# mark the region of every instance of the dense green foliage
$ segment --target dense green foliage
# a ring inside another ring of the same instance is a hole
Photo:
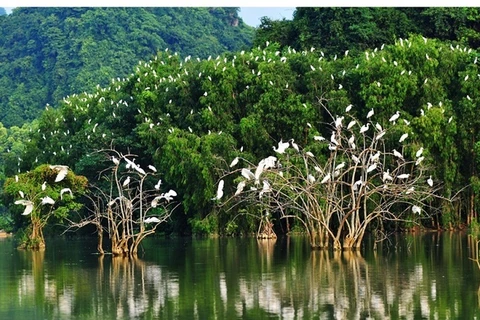
[[[1,155],[5,165],[3,175],[8,176],[31,169],[42,163],[62,163],[93,181],[105,167],[105,161],[92,151],[108,148],[137,155],[142,168],[153,163],[167,187],[176,190],[182,205],[173,216],[172,230],[182,233],[192,231],[199,233],[238,233],[255,230],[257,209],[238,206],[230,210],[213,200],[219,179],[232,171],[228,164],[237,156],[254,163],[271,154],[272,146],[291,138],[318,157],[327,156],[326,150],[312,142],[315,135],[330,136],[332,118],[345,112],[346,105],[353,104],[352,115],[365,123],[368,110],[375,109],[374,121],[384,126],[397,110],[403,119],[397,123],[385,144],[390,150],[398,146],[398,139],[404,132],[409,134],[408,145],[401,151],[411,159],[420,145],[424,146],[424,163],[432,172],[432,178],[443,187],[438,195],[455,199],[453,207],[449,201],[432,200],[431,206],[443,209],[441,213],[424,222],[429,227],[457,227],[476,218],[480,188],[480,130],[475,114],[479,93],[478,52],[460,42],[476,43],[475,27],[471,22],[477,11],[457,8],[448,14],[453,17],[429,31],[425,27],[431,25],[425,17],[438,18],[432,14],[438,8],[426,9],[356,9],[298,8],[293,22],[263,20],[271,24],[273,33],[262,27],[257,32],[257,46],[250,50],[218,54],[212,46],[200,54],[203,59],[164,50],[139,62],[117,56],[110,58],[120,65],[117,70],[104,72],[110,79],[97,85],[92,74],[99,72],[98,64],[109,57],[91,56],[90,69],[80,72],[89,84],[45,110],[37,120],[22,127],[0,128],[0,141],[5,148]],[[313,24],[317,14],[331,12],[339,31],[320,32],[327,24]],[[82,29],[84,15],[102,14],[102,10],[68,9],[83,17],[71,27]],[[37,56],[43,68],[41,79],[58,66],[43,56]],[[225,193],[233,194],[237,182],[225,178]],[[35,80],[36,75],[24,73],[16,83]],[[419,32],[439,38],[433,39],[415,35],[407,36],[403,33]],[[100,38],[91,38],[96,53],[103,42]],[[50,83],[70,83],[58,75]],[[35,9],[26,9],[13,12],[19,17]],[[91,30],[102,30],[113,36],[107,24],[104,29],[91,26]],[[294,35],[303,42],[292,45]],[[360,19],[362,15],[372,20],[370,24]],[[50,87],[39,80],[41,90]],[[64,91],[58,91],[55,96],[59,99]],[[58,55],[70,55],[59,49]],[[50,19],[58,19],[55,14],[49,14]],[[144,11],[153,14],[157,8]],[[23,99],[29,95],[17,92]],[[22,35],[9,35],[9,40]],[[242,160],[238,166],[247,166]]]
[[[319,155],[323,152],[310,142],[315,134],[330,137],[332,116],[325,112],[324,105],[334,115],[343,114],[346,106],[352,103],[354,116],[363,122],[369,109],[375,109],[375,121],[383,125],[398,110],[410,126],[401,121],[393,128],[394,132],[386,145],[395,149],[399,136],[408,131],[410,144],[402,152],[411,155],[423,144],[426,165],[432,167],[434,181],[442,182],[444,195],[449,198],[477,176],[477,164],[475,149],[478,133],[474,108],[478,95],[478,66],[475,62],[476,53],[468,48],[451,46],[439,41],[416,36],[387,46],[382,50],[368,51],[355,56],[339,52],[337,59],[324,59],[318,50],[299,52],[289,49],[282,50],[275,44],[198,61],[164,52],[148,61],[137,64],[134,75],[120,81],[113,79],[107,88],[98,87],[96,91],[66,97],[58,107],[46,110],[32,129],[31,141],[26,143],[27,152],[21,156],[20,171],[29,170],[32,163],[60,163],[68,165],[79,173],[93,180],[102,168],[102,162],[89,153],[112,145],[121,152],[137,154],[141,166],[153,163],[169,186],[178,192],[183,207],[174,216],[176,231],[185,231],[187,220],[198,232],[223,233],[228,223],[238,212],[239,208],[227,212],[210,200],[214,196],[218,179],[230,170],[229,163],[237,155],[254,163],[269,154],[278,141],[292,139]],[[439,223],[457,225],[474,211],[475,204],[465,201],[476,193],[462,193],[455,208],[439,201],[434,206],[445,207],[442,215],[428,221],[428,225],[436,227]],[[240,230],[251,222],[236,218]],[[224,187],[233,191],[234,182],[227,179]]]
[[[402,8],[382,7],[372,8],[366,7],[358,8],[319,8],[299,7],[294,13],[293,20],[274,21],[264,18],[256,34],[255,45],[261,44],[268,40],[277,42],[284,46],[290,46],[298,50],[310,49],[310,47],[320,48],[330,56],[346,50],[359,51],[382,46],[382,44],[390,44],[400,37],[404,38],[413,33],[443,40],[457,40],[475,48],[480,45],[480,27],[478,23],[480,16],[480,8],[427,8],[423,7],[411,8]]]
[[[78,92],[93,90],[96,84],[106,85],[112,77],[126,77],[134,64],[149,57],[166,48],[187,55],[204,58],[211,54],[218,54],[250,47],[253,36],[253,28],[246,26],[238,16],[238,8],[16,8],[10,15],[0,16],[0,120],[4,126],[21,125],[26,121],[31,121],[39,115],[39,110],[47,104],[55,104],[66,95]]]

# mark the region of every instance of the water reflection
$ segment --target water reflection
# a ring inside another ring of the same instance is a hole
[[[378,252],[338,252],[310,251],[307,240],[301,238],[270,240],[238,239],[193,240],[189,239],[166,240],[152,239],[145,243],[145,257],[133,260],[94,255],[95,241],[89,247],[83,242],[66,241],[43,252],[16,251],[10,241],[0,241],[0,318],[31,319],[213,319],[253,318],[292,319],[398,319],[423,318],[441,319],[452,318],[473,319],[479,315],[480,270],[471,258],[477,242],[459,234],[448,233],[443,235],[402,235],[403,239],[390,246],[380,246]]]

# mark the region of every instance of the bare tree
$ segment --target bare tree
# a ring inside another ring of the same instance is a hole
[[[423,161],[423,147],[416,147],[407,140],[410,129],[407,121],[400,123],[398,111],[390,120],[388,129],[371,121],[373,111],[371,111],[366,124],[362,126],[359,120],[347,113],[343,116],[332,116],[332,122],[326,125],[330,128],[331,136],[326,138],[316,134],[307,149],[300,148],[292,139],[287,142],[280,141],[274,148],[276,155],[263,159],[256,165],[246,162],[247,166],[229,173],[228,175],[241,173],[235,194],[224,203],[232,207],[240,204],[261,205],[269,212],[279,212],[281,218],[294,218],[301,222],[308,233],[312,248],[327,248],[332,242],[334,249],[358,249],[368,228],[376,220],[380,229],[386,220],[415,222],[420,217],[425,217],[435,208],[428,208],[429,200],[436,196],[440,185],[426,175],[428,168]],[[403,151],[407,149],[414,154],[410,157]]]
[[[135,163],[136,156],[130,154],[124,155],[114,150],[102,150],[114,165],[99,174],[99,179],[107,181],[109,186],[108,191],[97,186],[92,186],[91,191],[88,197],[91,201],[90,214],[77,222],[71,221],[70,229],[82,227],[91,224],[95,225],[98,233],[98,250],[100,254],[104,253],[102,244],[103,240],[103,233],[106,232],[111,242],[111,251],[114,256],[136,257],[139,245],[144,238],[154,233],[159,225],[166,221],[178,204],[172,201],[177,194],[173,189],[164,193],[160,193],[161,181],[152,179],[156,174],[156,169],[151,165],[145,170]],[[146,189],[148,182],[152,185],[156,182],[153,188]]]

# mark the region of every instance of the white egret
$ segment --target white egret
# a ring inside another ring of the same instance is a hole
[[[31,201],[22,199],[14,202],[16,204],[20,204],[25,206],[24,213],[23,211],[22,215],[26,215],[30,214],[33,210],[34,206],[34,203]]]
[[[378,151],[376,153],[370,156],[370,161],[373,162],[378,162],[380,157],[381,153],[382,152]]]
[[[377,167],[377,163],[375,162],[374,164],[370,165],[367,169],[367,173],[369,173],[376,169]]]
[[[162,221],[156,217],[150,217],[146,219],[145,218],[144,223],[158,223]]]
[[[342,123],[344,119],[344,116],[340,117],[337,117],[335,120],[335,127],[338,128],[342,126]]]
[[[42,191],[45,191],[46,189],[46,181],[44,181],[41,187]]]
[[[312,152],[308,151],[305,153],[305,154],[310,157],[314,157],[314,154]]]
[[[342,162],[335,167],[335,171],[339,170],[345,167],[345,162]]]
[[[270,185],[267,180],[263,180],[263,185],[262,189],[259,194],[259,198],[262,198],[263,194],[267,192],[271,192],[272,190]]]
[[[250,180],[255,179],[255,175],[248,169],[244,168],[242,168],[241,173],[241,175],[247,179],[248,180]]]
[[[329,173],[322,179],[321,184],[323,184],[329,181],[331,177],[331,174]]]
[[[152,165],[148,165],[148,168],[154,172],[157,172],[157,169]]]
[[[393,151],[394,156],[398,158],[403,160],[404,159],[402,154],[396,150],[394,148]]]
[[[326,139],[324,137],[320,136],[314,136],[314,140],[319,141],[325,141]]]
[[[375,114],[374,113],[373,107],[367,114],[367,119],[368,119]]]
[[[174,195],[175,196],[177,196],[177,194],[174,190],[170,189],[167,193],[161,195],[161,197],[165,199],[168,202],[172,200],[173,200]]]
[[[308,183],[313,184],[316,180],[314,176],[310,174],[308,174],[307,179]]]
[[[389,122],[393,122],[395,124],[396,121],[399,117],[400,116],[399,111],[396,111],[396,113],[390,117]]]
[[[400,138],[399,141],[401,143],[408,137],[408,133],[403,134]]]
[[[119,159],[118,159],[114,156],[112,156],[111,159],[116,166],[118,166],[120,162]]]
[[[294,139],[290,139],[291,144],[294,149],[298,152],[300,152],[298,144],[297,145],[294,141]]]
[[[421,212],[421,208],[419,206],[413,205],[412,208],[412,212],[415,214],[419,214],[420,216]]]
[[[354,120],[350,121],[347,127],[347,130],[351,129],[356,123],[356,122],[357,121]]]
[[[383,172],[383,176],[382,178],[383,182],[387,181],[388,180],[393,181],[393,177],[390,175],[389,170],[389,169],[385,172]]]
[[[41,199],[41,203],[42,205],[49,204],[53,205],[55,202],[51,197],[47,196],[42,198]]]
[[[153,187],[157,190],[159,190],[161,185],[162,181],[160,178],[159,180],[155,186]]]
[[[69,188],[64,188],[60,190],[60,197],[63,201],[63,195],[65,192],[69,192],[71,197],[73,197],[73,194],[71,189]]]
[[[424,156],[419,157],[417,160],[416,159],[415,165],[419,165],[424,159]]]
[[[377,141],[383,137],[386,133],[386,130],[380,132],[375,136],[375,140]]]
[[[64,165],[50,165],[49,168],[57,171],[57,175],[55,179],[55,182],[58,182],[63,180],[66,176],[68,172],[68,166]]]
[[[216,195],[212,200],[218,200],[222,198],[223,194],[224,181],[223,179],[219,182]]]
[[[127,177],[124,181],[122,185],[123,187],[128,188],[128,186],[130,182],[130,178],[128,175]]]
[[[289,142],[283,142],[281,139],[279,143],[278,141],[278,146],[276,149],[274,145],[273,148],[273,150],[278,153],[283,154],[285,151],[289,146],[290,145]]]
[[[20,198],[24,198],[24,192],[20,190],[19,193],[19,195],[22,197]]]
[[[413,186],[409,188],[408,188],[406,192],[404,193],[406,194],[410,194],[414,192],[414,187]]]
[[[396,177],[399,179],[408,179],[410,175],[411,174],[401,174]]]
[[[352,109],[353,105],[351,104],[350,104],[346,107],[345,112],[347,113]]]
[[[416,158],[418,158],[422,155],[423,151],[423,147],[421,147],[416,153]]]
[[[366,123],[368,124],[362,126],[360,130],[360,134],[361,132],[362,134],[366,132],[367,131],[368,131],[370,123]]]
[[[333,131],[331,136],[331,140],[330,138],[331,142],[335,145],[338,145],[339,144],[335,137],[336,136],[336,132],[334,131]]]
[[[428,180],[427,178],[427,184],[431,187],[433,187],[433,181],[431,175]]]
[[[236,191],[234,195],[235,196],[239,195],[243,190],[246,184],[246,182],[244,181],[242,181],[238,183]]]
[[[230,167],[234,167],[237,163],[238,165],[239,159],[239,157],[235,157],[230,164]]]
[[[356,155],[352,154],[352,158],[355,163],[356,164],[360,163],[360,160]]]

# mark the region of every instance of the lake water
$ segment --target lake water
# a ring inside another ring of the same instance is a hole
[[[108,255],[101,257],[95,255],[95,239],[48,239],[46,252],[16,251],[13,239],[0,239],[0,319],[473,319],[480,318],[480,269],[472,259],[475,241],[470,237],[457,233],[432,233],[419,235],[404,234],[379,246],[377,251],[366,250],[362,255],[350,252],[336,253],[310,250],[307,240],[303,237],[281,238],[273,242],[253,239],[162,239],[152,238],[144,241],[142,258],[136,260],[114,259]]]

